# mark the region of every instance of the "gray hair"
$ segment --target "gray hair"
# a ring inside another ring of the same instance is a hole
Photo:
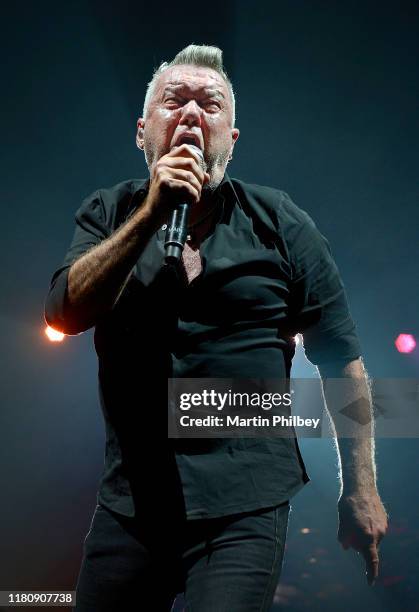
[[[171,62],[162,62],[158,68],[154,72],[151,80],[148,84],[144,101],[143,116],[145,118],[150,100],[153,94],[156,81],[161,74],[170,67],[177,65],[192,65],[210,68],[216,71],[222,76],[226,83],[230,94],[232,107],[232,124],[234,127],[235,121],[235,97],[232,84],[225,71],[223,65],[223,54],[222,50],[215,46],[197,45],[191,44],[179,52]]]

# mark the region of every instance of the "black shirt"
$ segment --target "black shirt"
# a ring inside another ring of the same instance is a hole
[[[130,516],[152,511],[159,503],[182,509],[188,518],[208,518],[273,506],[289,499],[309,480],[295,438],[243,438],[167,440],[167,378],[289,378],[295,348],[294,335],[302,332],[307,356],[314,364],[357,359],[361,353],[354,325],[348,309],[344,288],[327,242],[308,215],[282,191],[229,178],[227,173],[214,194],[219,200],[217,220],[200,246],[203,271],[189,286],[164,265],[164,228],[156,232],[142,253],[116,305],[95,324],[95,345],[99,362],[99,392],[106,425],[105,466],[99,492],[99,501],[114,511]],[[140,206],[148,190],[148,181],[130,180],[89,195],[77,212],[74,238],[61,267],[54,273],[44,309],[47,322],[58,330],[72,322],[65,302],[69,267],[80,255],[112,234]]]

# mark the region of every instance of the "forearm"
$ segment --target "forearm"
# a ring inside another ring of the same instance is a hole
[[[320,369],[323,385],[326,406],[335,429],[337,448],[340,463],[341,493],[347,496],[362,493],[376,487],[375,453],[373,416],[370,391],[368,385],[367,377],[361,359],[349,363],[339,371],[331,372]],[[333,379],[328,383],[332,373]]]
[[[67,311],[69,319],[72,323],[69,333],[77,333],[86,329],[94,324],[99,316],[111,308],[116,303],[128,279],[132,269],[152,236],[158,228],[161,220],[155,213],[151,213],[147,206],[143,205],[129,220],[109,237],[80,257],[71,267],[68,275],[67,298]],[[76,320],[78,329],[73,329]]]
[[[341,470],[341,494],[348,495],[355,493],[361,493],[376,487],[375,448],[374,437],[355,437],[353,438],[342,438],[338,439],[337,444],[339,453]]]

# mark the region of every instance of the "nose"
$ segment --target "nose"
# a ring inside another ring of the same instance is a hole
[[[201,120],[202,110],[195,100],[192,99],[186,104],[182,107],[181,117],[178,124],[184,124],[189,126],[196,125],[200,126]]]

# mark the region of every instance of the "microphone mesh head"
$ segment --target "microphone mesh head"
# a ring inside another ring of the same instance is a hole
[[[200,148],[195,145],[191,144],[186,145],[189,147],[199,156],[200,160],[200,165],[204,172],[206,172],[206,168],[207,168],[204,158],[204,156],[203,152]]]
[[[189,147],[202,158],[203,158],[203,153],[201,149],[195,145],[191,144],[186,145]]]

